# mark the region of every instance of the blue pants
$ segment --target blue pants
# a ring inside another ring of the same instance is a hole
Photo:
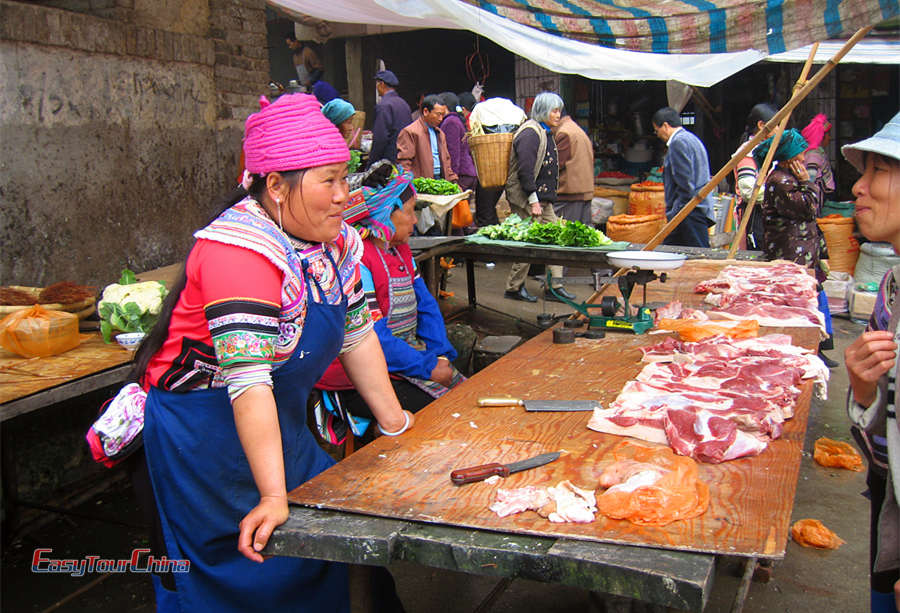
[[[694,208],[682,222],[664,239],[663,244],[709,248],[709,229],[710,225],[705,213],[698,208]]]

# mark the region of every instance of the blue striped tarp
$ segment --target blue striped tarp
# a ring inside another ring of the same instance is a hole
[[[851,34],[860,28],[900,15],[900,0],[552,0],[462,0],[467,3],[492,13],[555,35],[613,48],[658,53],[717,53],[754,49],[770,54],[779,53],[822,40]]]

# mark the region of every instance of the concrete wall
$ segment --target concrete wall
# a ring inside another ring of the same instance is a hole
[[[215,202],[236,183],[243,122],[265,90],[268,74],[263,0],[196,0],[180,2],[113,0],[100,7],[109,18],[87,14],[91,8],[71,3],[72,10],[0,1],[0,118],[0,284],[42,285],[65,279],[99,285],[115,281],[124,265],[138,271],[173,263],[184,257],[192,231],[204,223],[214,210]]]

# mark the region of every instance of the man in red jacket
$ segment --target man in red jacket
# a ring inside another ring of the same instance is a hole
[[[445,137],[439,126],[448,110],[437,95],[429,95],[424,98],[421,108],[422,116],[401,130],[397,138],[397,159],[404,169],[413,173],[414,177],[441,178],[453,182],[458,180],[457,174],[453,171]]]

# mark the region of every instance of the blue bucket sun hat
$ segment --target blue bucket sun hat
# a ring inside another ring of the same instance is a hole
[[[850,163],[862,174],[865,170],[865,153],[872,152],[883,156],[900,160],[900,112],[898,112],[881,130],[871,137],[858,142],[842,146],[841,151],[846,160]]]

